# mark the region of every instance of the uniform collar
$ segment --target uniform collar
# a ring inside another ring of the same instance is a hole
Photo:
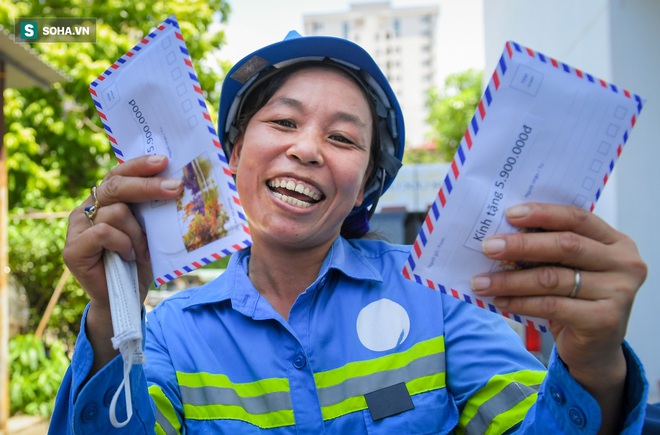
[[[233,254],[229,261],[227,269],[220,277],[198,288],[183,307],[185,309],[193,306],[217,303],[230,299],[233,307],[247,315],[255,316],[261,296],[251,283],[247,274],[251,251],[249,247]],[[342,237],[337,237],[324,261],[317,279],[309,288],[315,287],[317,283],[325,279],[330,270],[337,270],[350,279],[383,282],[382,275],[370,263],[366,261],[361,252],[348,241]]]

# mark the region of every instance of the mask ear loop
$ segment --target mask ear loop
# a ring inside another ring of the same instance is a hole
[[[123,379],[112,399],[110,404],[109,415],[111,424],[116,428],[122,428],[129,422],[133,414],[131,390],[130,377],[131,369],[133,365],[134,353],[133,346],[129,344],[122,354],[123,358],[125,355],[124,364],[124,368]],[[119,396],[122,390],[124,390],[125,394],[126,413],[127,413],[126,419],[122,422],[118,422],[116,415],[116,407]]]

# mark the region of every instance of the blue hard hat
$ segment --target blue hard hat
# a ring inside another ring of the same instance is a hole
[[[400,167],[404,149],[404,121],[399,103],[388,81],[371,56],[360,46],[345,39],[326,36],[310,36],[304,37],[292,30],[284,40],[264,47],[248,55],[236,63],[227,74],[222,86],[218,119],[218,127],[219,137],[227,157],[231,155],[234,141],[238,133],[238,119],[242,101],[254,84],[260,82],[260,78],[270,74],[275,70],[300,62],[326,61],[334,63],[346,70],[361,83],[374,102],[379,119],[378,124],[381,153],[380,159],[376,163],[376,175],[366,187],[363,203],[352,211],[351,215],[363,212],[371,205],[373,211],[380,195],[390,186]]]

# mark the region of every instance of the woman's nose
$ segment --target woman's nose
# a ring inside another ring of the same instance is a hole
[[[324,159],[323,158],[322,148],[324,143],[323,139],[317,135],[311,134],[306,134],[304,135],[300,135],[295,138],[295,142],[287,149],[287,156],[291,157],[304,164],[319,165],[323,164]]]

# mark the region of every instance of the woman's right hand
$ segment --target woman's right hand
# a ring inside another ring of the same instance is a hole
[[[70,214],[66,241],[63,253],[64,262],[89,296],[96,311],[109,313],[109,304],[103,257],[104,249],[117,252],[125,261],[135,260],[138,268],[141,301],[144,302],[152,280],[152,274],[146,236],[131,210],[128,204],[156,200],[169,200],[178,197],[182,190],[182,180],[177,178],[165,178],[156,176],[168,166],[168,159],[164,156],[141,156],[114,167],[96,189],[96,196],[101,205],[91,225],[84,213],[84,208],[94,203],[91,196]]]

